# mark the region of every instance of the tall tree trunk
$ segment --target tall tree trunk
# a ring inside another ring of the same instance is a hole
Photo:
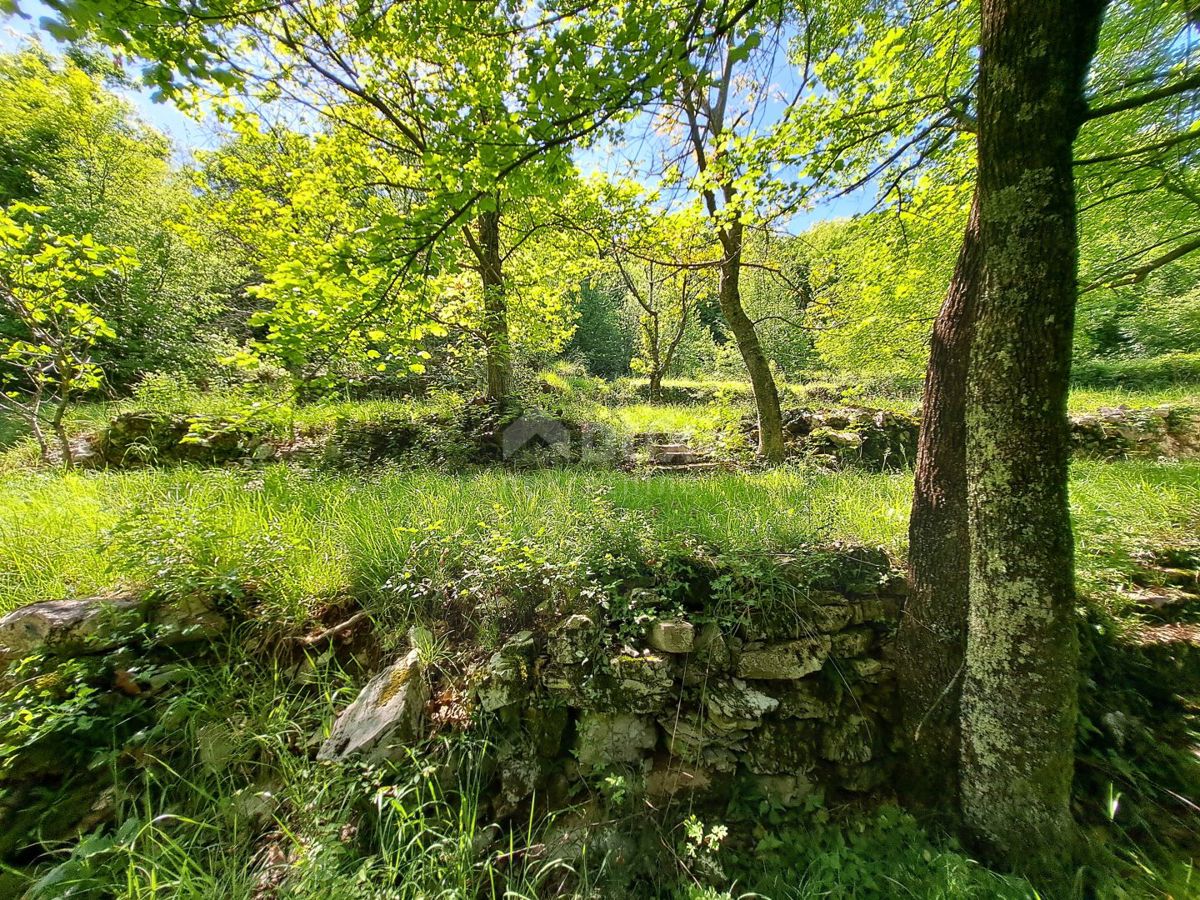
[[[1039,879],[1053,880],[1070,860],[1074,831],[1069,806],[1077,712],[1078,649],[1074,608],[1073,541],[1068,504],[1068,439],[1067,400],[1075,304],[1078,248],[1071,147],[1084,111],[1083,86],[1103,15],[1103,0],[984,0],[978,106],[980,232],[984,255],[984,287],[977,304],[968,387],[967,442],[971,596],[962,709],[962,805],[965,824],[984,850]]]
[[[508,326],[507,307],[503,278],[500,238],[500,212],[497,200],[497,208],[480,212],[478,218],[478,259],[483,290],[487,380],[486,399],[499,406],[508,400],[511,388],[512,370],[511,345]]]
[[[759,455],[771,462],[781,462],[784,457],[784,443],[779,396],[775,380],[753,322],[743,308],[740,295],[740,276],[743,227],[739,221],[729,225],[722,238],[724,256],[720,269],[719,302],[725,320],[732,332],[747,369],[754,395],[758,415]]]
[[[902,724],[908,747],[908,771],[902,787],[910,801],[929,809],[938,808],[957,818],[960,744],[959,713],[967,633],[969,566],[965,414],[974,306],[983,282],[977,199],[973,199],[960,253],[945,300],[934,326],[925,383],[909,534],[909,574],[912,587],[897,638]]]

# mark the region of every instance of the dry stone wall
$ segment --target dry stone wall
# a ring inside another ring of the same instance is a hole
[[[787,595],[775,603],[755,603],[723,615],[711,609],[677,612],[630,627],[595,614],[576,613],[550,625],[516,634],[470,671],[466,680],[473,725],[497,747],[493,813],[508,815],[536,796],[555,806],[601,789],[606,779],[618,775],[627,787],[657,798],[684,792],[717,800],[747,788],[783,805],[798,802],[818,788],[829,792],[870,790],[887,778],[894,748],[891,738],[894,692],[890,647],[904,595],[904,580],[880,551],[843,547],[824,577],[813,580],[810,568],[797,559],[797,582],[781,581],[773,590]],[[377,676],[341,717],[321,754],[328,759],[350,759],[364,754],[341,749],[369,745],[372,760],[394,737],[412,742],[421,730],[413,720],[414,704],[425,703],[430,693],[405,688],[413,703],[399,710],[396,692],[378,702],[380,684],[411,684],[426,676],[411,653]]]

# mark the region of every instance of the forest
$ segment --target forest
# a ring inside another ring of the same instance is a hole
[[[0,0],[0,898],[513,898],[773,898],[1200,898],[1200,13],[1192,0],[826,0]]]

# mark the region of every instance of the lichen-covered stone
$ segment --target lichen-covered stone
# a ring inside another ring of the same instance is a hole
[[[528,736],[530,750],[537,756],[544,759],[552,759],[559,755],[570,716],[567,707],[555,705],[536,707],[528,710],[524,718],[526,731]]]
[[[666,656],[648,653],[637,655],[625,653],[590,664],[553,667],[543,680],[545,687],[569,706],[595,711],[649,713],[664,709],[673,694],[675,682],[671,662]]]
[[[753,641],[781,641],[799,639],[817,634],[838,632],[851,624],[854,614],[850,601],[843,596],[827,592],[807,592],[801,595],[789,590],[786,596],[778,598],[773,602],[753,607],[744,612],[739,631],[745,639]]]
[[[149,622],[154,627],[153,639],[156,644],[172,645],[197,641],[210,641],[225,633],[229,624],[226,618],[214,608],[208,597],[190,596],[177,599],[170,602],[153,605],[150,609]]]
[[[869,628],[856,628],[840,632],[832,636],[831,643],[831,655],[836,658],[843,658],[858,657],[867,653],[873,644],[875,636],[874,631]]]
[[[425,706],[431,695],[415,648],[404,657],[374,677],[363,689],[358,696],[338,717],[328,738],[318,752],[318,759],[337,760],[358,757],[371,761],[390,759],[402,752],[402,748],[422,735]]]
[[[593,659],[599,644],[599,634],[595,624],[589,616],[576,614],[568,617],[553,634],[549,642],[549,653],[552,660],[561,665],[580,665]]]
[[[806,773],[814,767],[816,760],[815,746],[817,735],[817,725],[803,720],[788,719],[766,723],[750,735],[745,756],[746,766],[754,774],[765,775]]]
[[[517,752],[511,752],[504,755],[498,763],[499,775],[499,791],[493,799],[493,811],[496,816],[503,817],[511,814],[519,805],[536,791],[543,774],[543,763],[536,758]]]
[[[736,678],[727,680],[723,679],[708,686],[704,696],[705,707],[711,718],[730,728],[750,729],[758,726],[765,715],[775,710],[780,703],[777,699],[749,686],[744,682]]]
[[[831,695],[831,688],[810,679],[771,688],[771,695],[778,700],[776,715],[780,718],[811,719],[820,719],[832,717],[836,707]]]
[[[850,765],[839,764],[835,768],[836,776],[838,785],[846,790],[857,792],[865,792],[874,790],[882,785],[889,775],[888,767],[876,764]]]
[[[113,649],[130,639],[144,621],[138,601],[127,598],[100,598],[48,601],[31,604],[17,609],[0,619],[0,661],[19,658],[43,652],[65,655],[98,653]]]
[[[832,643],[828,634],[815,637],[768,645],[749,644],[744,647],[737,660],[736,673],[741,678],[757,680],[781,680],[798,679],[820,670],[828,657]]]
[[[704,684],[729,671],[732,664],[732,657],[729,644],[717,623],[707,623],[696,633],[693,652],[684,663],[682,670],[682,679],[685,686],[693,687]]]
[[[856,676],[860,679],[868,681],[877,681],[889,671],[887,664],[877,658],[863,658],[850,661],[851,668]]]
[[[695,641],[694,628],[691,623],[679,620],[657,621],[652,625],[648,634],[648,643],[655,649],[662,652],[676,654],[683,654],[691,652],[694,648]]]
[[[123,467],[171,462],[189,462],[215,464],[254,457],[262,442],[262,436],[243,422],[198,415],[174,415],[156,412],[140,411],[121,414],[114,418],[97,439],[97,459],[105,465]]]
[[[736,770],[740,754],[744,752],[745,742],[749,732],[709,718],[693,710],[659,717],[658,721],[666,736],[666,745],[671,755],[691,764],[703,766],[714,772],[727,773]]]
[[[871,624],[894,625],[898,623],[900,615],[900,604],[895,598],[885,598],[869,597],[858,599],[849,605],[852,616],[849,624],[857,625]]]
[[[531,632],[525,631],[516,635],[495,652],[487,664],[476,692],[480,706],[488,713],[518,702],[527,696],[536,646]]]
[[[873,745],[873,730],[867,719],[859,715],[848,715],[842,718],[825,723],[821,731],[820,748],[821,757],[832,762],[855,763],[865,763],[871,760],[874,754]]]
[[[608,713],[586,712],[579,717],[576,735],[575,753],[582,772],[587,773],[605,769],[617,765],[628,765],[641,762],[654,748],[657,742],[657,729],[652,718],[628,713]]]
[[[705,791],[714,783],[712,774],[700,767],[685,764],[677,758],[667,757],[657,761],[645,779],[645,788],[647,796],[652,799],[672,797],[680,793]]]

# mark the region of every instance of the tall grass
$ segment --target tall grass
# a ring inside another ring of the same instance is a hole
[[[566,470],[519,474],[488,470],[459,476],[426,472],[381,471],[365,478],[311,473],[280,465],[257,471],[180,469],[90,473],[25,472],[0,481],[0,612],[33,601],[91,594],[125,581],[143,583],[155,577],[152,565],[162,554],[153,542],[175,535],[226,572],[258,582],[283,615],[302,617],[309,602],[347,589],[376,586],[404,567],[414,543],[433,527],[470,541],[498,529],[517,541],[536,544],[548,559],[559,559],[612,538],[606,522],[615,515],[635,514],[657,541],[688,539],[731,551],[752,552],[787,549],[806,542],[842,539],[883,545],[898,553],[904,550],[912,475],[848,472],[833,474],[793,467],[755,474],[724,474],[683,478],[640,478],[612,472]],[[1081,563],[1104,562],[1144,541],[1181,540],[1200,529],[1200,463],[1080,462],[1073,465],[1073,500]]]

